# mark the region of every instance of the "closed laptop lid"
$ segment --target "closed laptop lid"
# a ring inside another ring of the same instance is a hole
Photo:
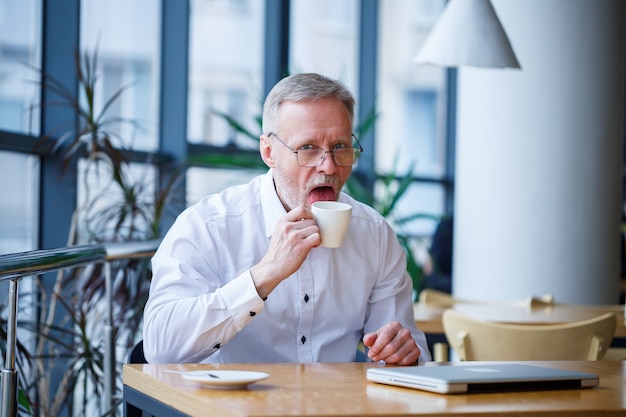
[[[458,365],[371,368],[367,370],[367,379],[379,383],[406,387],[441,393],[487,392],[577,388],[593,387],[598,385],[599,380],[598,375],[533,365],[519,364],[492,364],[464,362]]]

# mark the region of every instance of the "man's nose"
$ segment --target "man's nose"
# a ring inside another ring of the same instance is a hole
[[[334,173],[337,168],[337,166],[334,160],[334,155],[332,151],[325,151],[322,157],[321,161],[317,167],[317,171],[322,172],[330,173],[330,174]]]

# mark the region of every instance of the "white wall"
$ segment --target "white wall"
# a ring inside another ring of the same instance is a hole
[[[467,298],[494,300],[516,299],[551,292],[558,302],[596,303],[616,303],[618,299],[619,264],[619,235],[621,216],[622,138],[624,99],[625,3],[620,0],[492,0],[522,66],[522,70],[459,69],[457,137],[454,275],[453,294]]]

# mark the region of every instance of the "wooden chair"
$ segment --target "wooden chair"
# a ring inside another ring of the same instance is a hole
[[[604,357],[602,358],[603,360],[614,361],[622,361],[626,360],[626,348],[618,347],[614,347],[616,348],[609,348],[606,353]]]
[[[470,318],[456,311],[448,309],[443,314],[442,318],[445,334],[451,347],[459,356],[460,360],[479,360],[488,361],[511,360],[598,360],[603,358],[613,339],[617,321],[616,314],[607,313],[592,319],[576,322],[549,325],[511,324],[483,321]]]
[[[420,291],[418,298],[418,302],[427,305],[442,307],[450,307],[454,305],[454,303],[458,301],[454,299],[452,295],[447,293],[436,290],[430,289],[424,289]]]
[[[476,304],[490,304],[514,306],[529,307],[533,308],[538,307],[544,307],[554,305],[554,298],[551,294],[547,294],[539,296],[532,296],[525,299],[510,301],[487,301],[464,299],[459,298],[447,293],[432,289],[424,289],[419,293],[418,301],[424,305],[428,305],[447,308],[451,307],[455,304],[465,303]]]
[[[457,304],[477,304],[500,305],[512,307],[530,308],[531,309],[548,307],[554,305],[554,298],[551,294],[547,294],[540,296],[532,296],[526,299],[510,301],[484,301],[458,298],[451,295],[451,294],[433,289],[427,288],[420,291],[419,295],[418,302],[426,306],[430,306],[438,308],[450,308]],[[449,347],[447,343],[439,342],[433,344],[432,348],[433,360],[436,362],[447,362],[449,359]]]

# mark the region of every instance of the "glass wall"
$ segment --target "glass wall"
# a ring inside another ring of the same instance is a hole
[[[37,134],[39,130],[38,122],[39,88],[37,81],[39,80],[36,68],[40,68],[41,56],[41,30],[40,26],[41,12],[41,0],[26,0],[17,2],[10,0],[0,0],[0,128],[16,132]]]
[[[411,174],[416,179],[398,204],[396,216],[400,218],[419,213],[436,216],[446,213],[445,201],[446,193],[444,182],[447,177],[447,146],[448,141],[446,104],[446,70],[438,67],[416,65],[413,60],[445,5],[445,0],[382,0],[379,7],[379,66],[376,98],[378,115],[376,123],[376,170],[382,174],[392,174],[399,177]],[[416,220],[405,225],[406,231],[419,236],[430,236],[436,225],[435,220]]]
[[[414,213],[443,214],[452,179],[446,170],[449,138],[446,129],[446,72],[440,69],[415,67],[411,61],[443,6],[444,0],[159,0],[66,0],[63,11],[42,0],[0,0],[0,166],[6,175],[0,179],[0,192],[8,198],[0,200],[0,254],[85,242],[70,239],[77,211],[85,220],[100,219],[100,223],[83,222],[102,240],[117,239],[106,233],[111,225],[125,224],[93,215],[93,210],[124,210],[123,197],[131,196],[134,210],[158,200],[159,186],[172,176],[170,166],[182,167],[185,178],[173,192],[178,201],[164,209],[172,212],[209,194],[243,182],[266,170],[258,154],[258,138],[261,132],[260,120],[265,92],[284,67],[290,72],[319,72],[342,81],[354,93],[357,103],[375,103],[376,119],[363,141],[366,153],[357,169],[368,178],[375,178],[373,196],[380,204],[399,182],[385,183],[385,175],[411,175],[411,185],[389,219],[408,239],[427,239],[435,224],[414,222],[402,230],[396,219]],[[109,178],[96,175],[97,166],[88,157],[88,137],[78,132],[87,125],[85,116],[100,123],[100,129],[129,163],[121,177],[129,188],[109,191]],[[48,106],[38,107],[41,97],[59,98],[41,89],[37,69],[44,66],[65,83],[72,96],[77,85],[79,106],[87,111],[77,115],[70,107],[57,112]],[[67,161],[37,147],[42,138],[53,142],[60,137],[74,143],[80,157]],[[93,72],[93,91],[84,88],[84,79],[76,75],[75,47],[82,53],[81,70]],[[357,117],[373,109],[358,108]]]
[[[188,159],[176,161],[192,165],[186,172],[186,204],[231,185],[247,181],[264,169],[258,156],[258,138],[267,71],[265,41],[270,33],[280,33],[276,27],[265,25],[266,6],[284,8],[287,2],[278,1],[234,0],[189,0],[188,53],[188,74],[186,131],[168,138],[159,137],[159,113],[167,103],[160,103],[162,22],[161,3],[148,0],[91,0],[80,2],[80,50],[90,56],[98,55],[95,71],[98,78],[94,98],[94,112],[113,122],[106,125],[116,146],[137,151],[158,152],[165,140],[171,143],[186,139]],[[445,0],[379,0],[374,8],[363,9],[359,0],[293,0],[288,3],[288,51],[284,51],[289,72],[320,72],[343,81],[360,101],[359,81],[365,72],[375,75],[375,95],[376,117],[372,132],[374,141],[367,150],[374,157],[358,168],[377,175],[413,176],[413,183],[396,207],[396,218],[418,213],[442,215],[449,206],[452,178],[447,170],[449,165],[446,102],[446,71],[439,68],[415,66],[412,60],[445,4]],[[12,150],[6,132],[17,131],[37,137],[39,116],[30,111],[40,95],[35,72],[19,62],[26,60],[31,67],[40,67],[42,0],[19,1],[0,0],[0,86],[0,149]],[[434,221],[410,223],[404,232],[427,238],[433,231]],[[359,27],[365,13],[376,13],[378,28]],[[358,51],[376,51],[377,64],[365,66]],[[36,195],[37,179],[31,175],[32,185],[20,185],[19,192]],[[86,194],[85,184],[76,184],[77,206]],[[395,185],[385,188],[380,180],[374,190],[380,198]],[[376,44],[363,43],[363,34],[377,33]],[[252,163],[237,163],[233,156],[243,151]],[[5,194],[18,195],[17,185],[7,182]],[[37,205],[32,205],[13,212],[32,213]],[[19,198],[20,204],[38,204],[27,198]],[[37,172],[35,155],[29,169]],[[76,167],[83,174],[86,166],[84,161]],[[16,154],[8,152],[2,158],[15,158]],[[22,221],[36,226],[36,218]],[[87,104],[85,95],[81,93],[81,105]],[[220,159],[223,164],[204,163]],[[112,103],[106,101],[121,92]],[[13,164],[26,165],[16,159]]]
[[[37,135],[39,131],[39,76],[36,69],[40,68],[41,56],[41,0],[26,0],[22,1],[0,0],[0,130],[16,133]],[[3,174],[0,178],[0,191],[5,198],[0,199],[0,253],[7,253],[31,250],[36,247],[37,216],[38,198],[37,200],[39,166],[37,158],[13,152],[0,152],[0,164]]]
[[[160,3],[152,0],[83,0],[80,5],[81,15],[80,21],[81,51],[91,59],[97,57],[96,65],[94,69],[96,77],[94,99],[94,108],[96,117],[103,115],[102,119],[110,121],[104,123],[103,129],[109,133],[117,146],[129,149],[152,151],[158,150],[159,73],[160,55]],[[82,99],[83,107],[87,104],[84,94]]]
[[[263,70],[264,2],[252,0],[227,1],[191,0],[189,44],[188,132],[188,142],[219,146],[236,146],[242,148],[257,149],[257,142],[233,128],[221,114],[229,115],[251,133],[257,136],[261,133],[258,121],[261,111],[263,89],[262,80]]]
[[[358,77],[358,47],[360,2],[353,0],[337,1],[333,0],[297,0],[291,2],[289,68],[290,73],[317,72],[342,81],[356,96],[358,93],[357,87]]]
[[[83,75],[79,80],[80,107],[84,110],[79,122],[89,134],[83,134],[87,142],[90,134],[98,136],[98,141],[109,140],[116,147],[127,150],[158,151],[159,145],[158,133],[160,69],[160,30],[161,14],[160,3],[149,0],[87,0],[80,3],[81,69]],[[141,240],[151,237],[149,222],[140,215],[126,217],[124,227],[115,226],[126,213],[131,213],[133,204],[137,211],[152,204],[156,179],[154,167],[148,164],[123,164],[120,179],[111,174],[115,169],[115,155],[109,152],[91,152],[88,144],[88,158],[84,158],[78,163],[77,204],[75,235],[69,237],[73,244],[97,241]],[[91,89],[94,95],[87,98]]]
[[[206,145],[219,148],[257,151],[263,99],[264,20],[265,14],[265,2],[252,0],[191,0],[189,40],[189,73],[187,135],[189,143]],[[220,191],[228,186],[246,182],[259,171],[245,169],[200,167],[196,166],[187,170],[187,203],[192,204],[205,195]],[[227,165],[231,159],[226,152],[220,160]],[[211,150],[205,149],[198,157],[202,159]],[[229,123],[229,119],[239,126]]]
[[[36,157],[17,153],[0,151],[0,165],[3,173],[0,177],[0,188],[3,192],[4,198],[0,199],[0,254],[28,251],[34,249],[37,241],[37,220],[39,163]]]

